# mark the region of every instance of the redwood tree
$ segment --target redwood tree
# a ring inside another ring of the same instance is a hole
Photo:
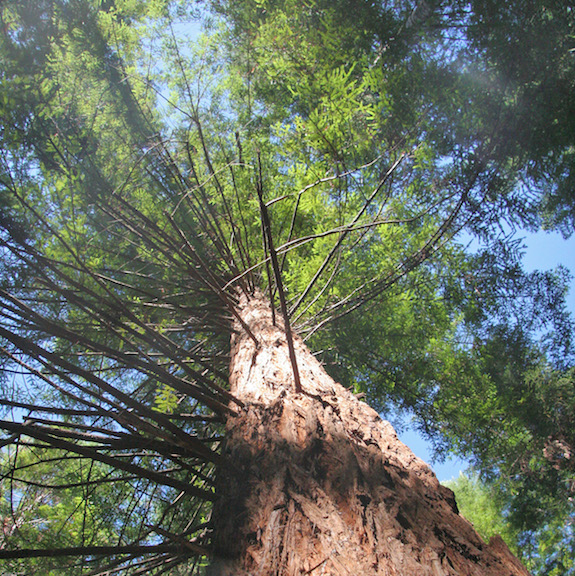
[[[451,134],[442,125],[468,92],[445,101],[440,82],[456,82],[459,72],[434,58],[441,46],[429,41],[424,55],[421,19],[397,6],[375,9],[370,2],[246,4],[234,11],[223,2],[215,4],[210,36],[187,35],[193,19],[185,5],[164,1],[46,0],[42,2],[6,2],[2,7],[2,204],[1,336],[3,369],[2,544],[0,557],[15,574],[36,565],[53,574],[177,573],[244,574],[527,574],[499,538],[486,545],[459,514],[452,493],[439,485],[429,468],[399,442],[391,426],[355,394],[365,389],[381,408],[391,398],[429,418],[428,428],[439,427],[453,408],[438,391],[444,375],[450,394],[478,375],[473,365],[473,339],[510,301],[504,281],[529,282],[514,266],[484,266],[455,240],[464,227],[497,246],[494,228],[506,219],[525,217],[511,160],[498,152],[499,125],[472,137],[473,121],[453,121]],[[482,300],[463,295],[459,281],[475,290],[487,270],[493,283]],[[357,10],[359,26],[342,17],[341,8]],[[532,298],[555,294],[534,285]],[[552,328],[570,328],[559,313]],[[378,24],[375,41],[367,24]],[[515,258],[512,244],[500,248]]]

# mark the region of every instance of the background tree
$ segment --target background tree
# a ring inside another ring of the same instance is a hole
[[[193,45],[186,36],[187,8],[166,2],[108,2],[6,3],[3,7],[3,130],[2,183],[7,209],[1,238],[4,260],[1,331],[5,369],[28,375],[7,385],[2,403],[13,415],[2,422],[7,444],[17,443],[37,454],[74,454],[83,467],[95,465],[111,490],[131,502],[114,522],[118,540],[104,547],[85,530],[66,552],[102,569],[101,555],[110,557],[111,570],[171,571],[228,544],[225,525],[218,536],[206,520],[214,495],[214,469],[220,470],[219,490],[233,503],[238,479],[225,465],[251,454],[238,449],[254,420],[229,417],[247,403],[237,358],[274,331],[255,333],[246,297],[272,303],[260,317],[283,329],[290,354],[282,385],[311,392],[298,378],[297,356],[312,366],[298,339],[290,338],[291,327],[316,350],[337,380],[367,394],[377,408],[411,410],[436,444],[474,455],[487,472],[493,453],[506,465],[521,437],[526,457],[545,449],[542,432],[559,442],[570,417],[550,431],[523,434],[534,421],[522,408],[531,373],[549,403],[553,384],[534,375],[568,369],[572,361],[571,326],[562,299],[566,278],[559,273],[526,275],[519,266],[517,248],[500,229],[517,224],[537,226],[543,217],[569,231],[569,217],[555,208],[568,202],[568,193],[541,184],[566,185],[569,179],[569,134],[558,129],[547,146],[538,143],[545,120],[527,138],[532,147],[510,146],[524,126],[517,95],[539,81],[526,72],[503,93],[498,77],[507,71],[501,37],[523,28],[503,25],[505,18],[482,21],[504,9],[485,3],[457,7],[349,2],[219,4],[213,33]],[[572,13],[552,4],[513,6],[518,22],[553,22],[553,48],[561,65],[548,71],[570,82]],[[464,229],[481,239],[482,249],[472,256],[454,239]],[[357,489],[351,492],[371,515],[378,500]],[[4,479],[14,478],[20,460],[6,452]],[[227,384],[230,355],[236,368],[231,395]],[[551,154],[561,158],[562,172],[549,172]],[[493,90],[469,81],[478,69]],[[257,347],[245,365],[261,369]],[[224,419],[228,421],[226,448],[220,449]],[[534,115],[546,100],[529,98]],[[132,478],[140,479],[134,491],[121,488]],[[337,470],[336,462],[317,460],[329,470]],[[45,488],[67,480],[42,480]],[[5,557],[39,553],[6,551]],[[559,97],[556,110],[571,105]],[[554,500],[566,504],[568,490]],[[257,531],[246,540],[263,542]]]
[[[573,558],[571,547],[572,537],[570,533],[572,522],[567,509],[557,510],[554,503],[557,499],[552,496],[544,503],[542,494],[536,495],[533,486],[528,490],[520,481],[512,487],[514,494],[510,494],[510,488],[514,484],[510,477],[503,476],[504,480],[490,484],[481,481],[475,473],[469,476],[461,474],[457,479],[446,482],[447,486],[454,491],[461,513],[472,522],[475,528],[486,539],[495,534],[501,535],[513,548],[534,574],[573,574]],[[535,524],[524,520],[518,521],[518,517],[525,513],[525,509],[521,510],[521,504],[525,504],[529,500],[527,507],[533,511],[533,502],[539,502],[539,517]],[[522,503],[517,506],[517,500]]]

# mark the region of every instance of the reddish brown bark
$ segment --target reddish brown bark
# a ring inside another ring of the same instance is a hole
[[[303,393],[295,394],[287,347],[281,328],[271,325],[271,314],[262,299],[243,303],[243,319],[260,342],[259,348],[240,329],[232,341],[231,391],[246,403],[245,409],[228,421],[225,460],[230,464],[220,472],[218,488],[219,499],[214,510],[215,537],[212,576],[387,575],[446,575],[524,576],[528,574],[500,539],[484,544],[469,522],[459,515],[452,492],[441,486],[428,466],[399,441],[392,427],[372,409],[332,380],[298,337],[295,342]]]

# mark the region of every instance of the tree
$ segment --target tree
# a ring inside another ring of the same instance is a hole
[[[533,573],[542,574],[573,574],[572,539],[570,533],[572,522],[569,517],[569,510],[563,509],[559,513],[554,508],[553,497],[548,497],[545,502],[544,490],[549,489],[550,483],[544,483],[540,495],[529,480],[530,487],[514,486],[514,494],[510,494],[510,481],[503,480],[506,490],[499,489],[500,481],[488,483],[482,482],[476,474],[469,476],[463,475],[445,484],[454,492],[462,514],[472,522],[479,533],[486,539],[499,533]],[[527,509],[534,510],[534,506],[525,505],[527,498],[538,502],[537,507],[541,516],[537,521],[535,529],[531,528],[529,519],[524,516]]]
[[[475,349],[458,338],[482,336],[513,305],[505,283],[529,281],[515,265],[497,265],[492,241],[489,254],[471,258],[453,238],[465,227],[493,241],[493,228],[503,220],[524,217],[508,156],[482,134],[473,139],[474,122],[446,120],[468,92],[444,101],[438,81],[457,81],[461,74],[433,56],[439,40],[418,41],[422,24],[399,5],[377,8],[366,2],[217,4],[228,26],[190,47],[183,32],[186,7],[166,2],[49,1],[44,3],[10,2],[2,6],[3,102],[9,121],[3,129],[2,184],[10,211],[1,236],[3,254],[18,265],[18,275],[3,278],[0,334],[6,371],[18,374],[0,402],[14,415],[1,421],[6,444],[34,454],[40,470],[55,455],[95,471],[98,478],[84,494],[110,492],[126,500],[125,509],[100,524],[96,505],[92,525],[65,548],[2,549],[3,559],[58,555],[80,557],[77,572],[175,573],[195,568],[216,574],[267,573],[381,573],[409,569],[525,574],[499,539],[487,546],[459,515],[451,493],[441,488],[427,468],[400,445],[390,427],[371,409],[329,377],[301,338],[322,353],[327,366],[343,383],[367,390],[380,407],[393,402],[416,410],[430,430],[463,438],[482,415],[467,419],[465,429],[442,428],[455,402],[441,402],[471,378],[486,381],[473,364]],[[551,305],[534,316],[545,325],[548,310],[556,311],[553,327],[568,333],[568,325],[550,282],[529,282],[524,301],[550,296]],[[65,490],[67,466],[40,480],[39,490]],[[29,482],[11,451],[3,478]],[[342,15],[352,8],[365,26],[353,26]],[[483,301],[468,296],[470,284],[487,295]],[[112,526],[117,530],[115,543],[101,544]],[[513,246],[501,242],[501,251],[514,256]]]
[[[477,475],[473,474],[462,474],[444,484],[454,491],[461,514],[473,523],[474,527],[482,537],[487,540],[498,535],[502,537],[512,546],[515,540],[514,535],[505,521],[498,500],[496,491],[491,489],[482,482]]]
[[[569,522],[573,512],[571,471],[536,473],[549,469],[547,443],[566,443],[564,432],[547,427],[545,414],[573,414],[564,401],[570,383],[558,395],[543,373],[572,366],[572,325],[560,303],[568,278],[562,270],[553,275],[523,273],[509,238],[501,238],[501,226],[557,226],[564,234],[571,234],[570,212],[571,150],[569,126],[556,118],[572,117],[573,53],[573,13],[564,3],[473,3],[469,6],[435,3],[404,28],[390,13],[366,3],[315,4],[315,14],[302,12],[294,19],[295,6],[287,2],[264,7],[250,3],[251,10],[219,4],[237,26],[233,31],[245,40],[235,61],[249,60],[251,96],[259,94],[278,117],[284,111],[330,123],[332,115],[301,108],[315,101],[302,95],[313,93],[322,107],[326,84],[318,70],[325,61],[344,66],[350,50],[356,62],[373,54],[373,46],[379,47],[375,60],[384,63],[372,85],[385,86],[384,110],[392,129],[385,142],[398,138],[397,128],[408,126],[410,141],[430,143],[444,165],[455,157],[462,162],[457,173],[465,175],[464,166],[483,154],[484,168],[469,197],[467,226],[486,244],[473,258],[443,257],[444,268],[435,278],[418,273],[415,304],[392,300],[389,293],[367,319],[362,313],[351,322],[333,322],[320,336],[320,348],[336,350],[338,379],[356,382],[379,408],[388,409],[390,404],[414,410],[424,432],[434,441],[440,453],[453,450],[471,459],[486,478],[501,477],[500,488],[520,507],[512,524],[524,542],[552,518],[557,527]],[[354,67],[355,82],[375,73],[372,67]],[[568,528],[560,546],[568,557],[573,542]],[[326,22],[338,22],[336,39],[320,23],[320,13]],[[548,391],[547,401],[535,398],[534,387]],[[425,178],[432,178],[434,159],[429,155]],[[352,11],[360,24],[355,29],[345,17]],[[426,296],[442,293],[441,304]],[[551,324],[552,330],[537,342],[537,337]],[[465,322],[454,321],[454,308]],[[562,453],[572,454],[568,440]],[[525,470],[533,480],[525,487]],[[286,60],[298,64],[288,69]],[[415,318],[427,318],[422,326]]]
[[[504,351],[512,360],[513,371],[509,366],[502,369],[501,346],[495,349],[497,356],[491,356],[492,365],[483,369],[501,391],[501,395],[520,396],[505,404],[510,408],[504,424],[492,424],[490,433],[496,438],[488,440],[480,432],[473,438],[467,435],[464,441],[473,445],[467,453],[475,453],[484,477],[484,486],[475,478],[448,486],[454,490],[464,515],[476,524],[477,512],[462,505],[460,496],[468,487],[477,502],[483,490],[491,500],[495,512],[504,518],[506,538],[532,572],[544,574],[568,574],[572,572],[572,538],[573,510],[571,504],[573,465],[572,410],[573,392],[572,369],[566,373],[550,371],[537,357],[525,358],[516,353],[522,347],[516,345]]]

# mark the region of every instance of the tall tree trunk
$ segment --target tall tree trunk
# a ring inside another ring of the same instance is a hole
[[[259,347],[240,325],[232,339],[231,392],[245,403],[245,409],[228,421],[225,455],[228,466],[219,472],[219,499],[214,510],[214,560],[209,573],[214,576],[377,575],[483,575],[512,576],[529,574],[499,538],[484,544],[469,522],[459,515],[452,491],[440,485],[430,468],[399,441],[392,427],[372,409],[331,379],[297,335],[294,344],[304,393],[295,394],[293,372],[282,322],[273,325],[269,306],[260,298],[242,301],[241,317],[259,342]]]

